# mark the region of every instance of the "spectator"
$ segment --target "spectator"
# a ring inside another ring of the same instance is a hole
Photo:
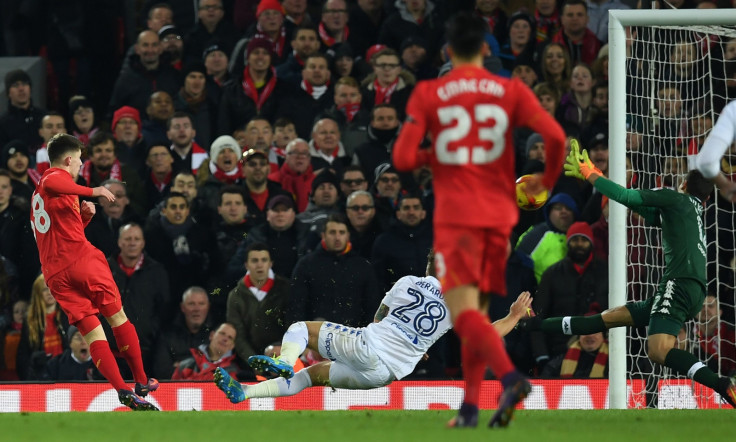
[[[2,339],[2,358],[0,365],[0,379],[4,381],[15,381],[19,380],[16,365],[18,349],[23,324],[26,317],[29,306],[28,302],[24,300],[16,300],[12,307],[12,316],[5,330],[0,329],[0,336]],[[4,281],[0,289],[9,294],[10,289]],[[4,271],[2,260],[0,260],[0,268]],[[9,300],[9,295],[5,300]]]
[[[37,171],[42,175],[50,167],[49,163],[49,159],[46,147],[47,142],[55,135],[59,133],[67,133],[64,117],[60,113],[52,111],[43,116],[38,133],[43,141],[43,143],[36,152],[35,161]]]
[[[147,118],[143,123],[141,131],[144,139],[150,142],[156,142],[156,140],[162,139],[167,137],[167,124],[175,112],[173,105],[173,100],[171,95],[164,91],[158,91],[151,94],[146,111]]]
[[[146,24],[146,28],[158,33],[161,28],[166,25],[170,25],[174,23],[173,18],[173,10],[167,3],[157,3],[148,10]]]
[[[523,64],[523,61],[519,61],[520,64],[517,64],[511,72],[511,78],[518,78],[526,85],[530,88],[532,88],[536,85],[538,80],[538,76],[535,70],[528,64]]]
[[[607,341],[603,332],[577,336],[568,346],[566,352],[555,357],[547,363],[541,373],[542,377],[581,378],[608,378],[608,358],[609,350]],[[601,312],[600,306],[593,302],[586,316],[591,316]]]
[[[227,321],[233,325],[237,332],[235,348],[239,360],[246,362],[250,356],[258,354],[269,345],[280,341],[281,337],[286,330],[285,311],[288,305],[290,293],[290,281],[272,270],[273,262],[270,255],[269,246],[263,243],[253,243],[246,249],[245,274],[238,282],[236,287],[229,293],[227,303]]]
[[[282,3],[285,13],[285,17],[288,22],[292,23],[296,26],[313,23],[310,15],[307,11],[307,0],[283,0]]]
[[[339,182],[337,176],[329,170],[326,170],[316,175],[311,185],[311,201],[306,210],[298,215],[296,218],[306,225],[309,231],[315,234],[322,231],[322,227],[330,215],[338,210],[337,203]]]
[[[307,251],[306,245],[307,229],[305,225],[296,219],[296,214],[294,200],[288,195],[278,195],[269,200],[267,208],[266,222],[251,229],[245,240],[239,245],[237,250],[230,260],[227,266],[227,275],[226,279],[235,281],[242,276],[243,265],[247,257],[246,250],[249,245],[255,243],[266,243],[269,247],[270,254],[273,258],[273,269],[275,273],[290,278],[297,262]]]
[[[345,0],[328,0],[323,4],[321,20],[319,24],[319,33],[322,51],[326,53],[330,50],[336,50],[339,45],[347,43],[349,34],[348,22],[349,18],[347,6]]]
[[[533,304],[535,313],[542,318],[573,315],[584,315],[593,303],[598,304],[603,312],[608,306],[608,270],[606,262],[595,259],[593,255],[593,231],[586,222],[575,222],[567,229],[567,250],[564,258],[548,267],[543,273]],[[546,335],[541,332],[531,332],[531,343],[533,357],[540,371],[549,360],[565,353],[569,337],[562,335]]]
[[[85,236],[90,243],[102,251],[105,257],[117,256],[120,252],[118,235],[120,228],[131,222],[139,223],[142,218],[131,209],[130,200],[126,191],[126,184],[116,179],[107,179],[99,184],[106,188],[115,196],[115,200],[111,202],[103,197],[97,197],[97,203],[102,209],[101,213],[97,213],[90,221],[85,228]]]
[[[245,192],[241,186],[230,185],[222,188],[218,196],[219,202],[217,209],[219,220],[215,228],[218,250],[222,263],[228,263],[247,236],[249,231],[252,226],[248,212],[246,201],[247,197]],[[216,275],[213,280],[222,280],[221,275],[223,275],[225,269],[218,269]],[[233,286],[229,280],[221,283]]]
[[[295,126],[293,122],[287,118],[280,118],[275,121],[273,126],[274,136],[273,143],[271,149],[276,150],[278,155],[283,157],[285,162],[286,156],[286,146],[293,140],[297,138]]]
[[[186,112],[191,116],[198,143],[204,146],[209,146],[214,138],[217,122],[218,103],[216,96],[208,91],[206,75],[207,69],[203,63],[197,61],[187,63],[182,70],[184,84],[174,98],[174,107],[176,111]]]
[[[127,164],[135,169],[141,177],[145,177],[146,147],[146,143],[142,135],[142,124],[139,111],[132,107],[128,106],[124,106],[114,111],[111,128],[116,140],[116,155],[122,163]]]
[[[379,222],[384,226],[388,226],[391,221],[395,218],[395,214],[398,209],[399,201],[399,196],[402,191],[402,180],[397,171],[390,163],[383,163],[376,167],[374,185],[376,209]]]
[[[559,43],[551,42],[542,50],[540,65],[540,70],[545,83],[557,92],[557,96],[561,97],[563,93],[568,92],[571,74],[571,59],[566,47]]]
[[[573,68],[571,78],[569,91],[562,96],[560,104],[557,110],[557,118],[564,127],[573,135],[579,136],[583,131],[591,123],[593,115],[593,110],[592,106],[593,96],[592,88],[595,81],[592,72],[588,66],[584,64],[578,64]]]
[[[277,115],[277,108],[284,98],[284,83],[277,79],[276,72],[272,62],[273,58],[271,41],[263,38],[253,38],[248,43],[246,51],[246,62],[242,71],[239,66],[232,70],[233,79],[225,85],[223,89],[218,117],[218,133],[223,134],[231,134],[255,116],[259,115],[271,120]]]
[[[278,0],[261,0],[258,5],[256,12],[257,21],[254,29],[252,26],[246,34],[255,38],[262,38],[267,39],[272,43],[271,52],[273,55],[272,65],[276,66],[281,64],[286,60],[289,53],[287,49],[287,29],[284,18],[285,12],[283,7]]]
[[[287,324],[292,323],[297,318],[304,320],[312,320],[328,318],[348,326],[356,326],[372,321],[375,306],[382,298],[370,263],[353,252],[350,243],[347,222],[343,214],[331,214],[324,226],[321,244],[317,249],[300,259],[292,275],[291,300],[287,310]]]
[[[12,194],[17,198],[21,198],[28,203],[31,201],[32,195],[41,176],[35,169],[30,168],[30,159],[26,145],[20,140],[12,140],[4,146],[0,160],[0,168],[6,168],[9,173],[12,190]]]
[[[154,358],[154,372],[159,379],[170,379],[181,361],[191,356],[190,348],[197,348],[203,344],[207,344],[212,329],[208,320],[208,316],[210,304],[206,291],[200,287],[194,286],[189,288],[183,293],[180,305],[181,313],[160,335],[156,345],[156,352]]]
[[[144,184],[148,211],[157,206],[170,191],[174,180],[173,167],[174,160],[171,151],[168,146],[162,143],[156,143],[149,148],[146,160],[146,165],[149,172],[145,175]]]
[[[376,217],[376,212],[373,197],[370,193],[364,190],[357,190],[348,195],[346,206],[346,211],[349,222],[348,226],[352,248],[355,253],[367,260],[371,260],[373,247],[377,237],[382,233],[383,229]]]
[[[201,166],[208,157],[207,151],[203,148],[194,140],[196,133],[191,115],[180,111],[174,113],[167,122],[167,137],[172,143],[170,148],[174,159],[173,169],[175,174],[185,171],[190,171],[196,175]]]
[[[608,36],[609,10],[621,10],[630,9],[631,7],[619,0],[586,0],[587,9],[589,20],[587,26],[588,29],[604,44],[608,42]]]
[[[370,119],[370,111],[362,106],[362,97],[359,84],[353,77],[341,77],[335,85],[334,104],[325,114],[338,123],[342,144],[347,156],[352,157],[355,148],[367,141],[367,129]]]
[[[381,290],[388,291],[394,283],[403,276],[421,274],[421,269],[426,268],[428,253],[432,247],[433,235],[431,222],[426,219],[426,212],[423,207],[422,199],[417,194],[408,194],[401,197],[396,213],[396,218],[384,233],[380,234],[375,240],[372,251],[371,261]]]
[[[57,304],[45,282],[44,277],[41,273],[36,279],[33,284],[28,315],[23,325],[18,350],[16,365],[18,377],[22,380],[42,380],[45,375],[45,366],[50,358],[61,354],[69,346],[66,337],[66,332],[69,327],[68,320]]]
[[[222,44],[218,42],[211,42],[211,44],[204,49],[202,57],[207,70],[207,74],[211,77],[221,91],[222,89],[230,78],[228,67],[228,54],[225,52]]]
[[[400,123],[397,110],[393,105],[387,104],[380,104],[371,109],[371,117],[370,124],[367,131],[368,140],[356,148],[353,157],[353,164],[360,166],[369,182],[375,182],[375,171],[378,166],[382,164],[391,162],[391,151],[394,143],[399,131]]]
[[[161,43],[162,52],[162,56],[169,65],[178,71],[181,71],[183,67],[183,54],[184,44],[181,33],[174,25],[165,25],[157,32]]]
[[[226,53],[230,53],[238,38],[238,32],[233,23],[228,20],[223,20],[224,16],[224,10],[222,0],[199,0],[198,3],[197,21],[193,29],[184,37],[184,52],[186,61],[200,60],[203,52],[210,41],[219,41],[226,50]]]
[[[72,134],[81,141],[85,146],[89,146],[89,140],[99,129],[96,125],[93,103],[85,97],[81,95],[75,95],[69,99],[69,111],[71,124]]]
[[[561,29],[552,37],[551,41],[561,44],[568,50],[573,65],[582,62],[589,66],[596,58],[602,42],[597,38],[595,34],[588,29],[589,16],[588,15],[588,6],[585,0],[566,0],[562,6],[561,23]]]
[[[195,220],[200,224],[206,226],[210,226],[214,215],[211,211],[198,195],[198,190],[196,184],[196,179],[192,173],[188,171],[178,173],[174,177],[170,192],[177,192],[183,194],[189,203],[190,207],[190,213]],[[164,207],[164,202],[163,200],[149,212],[147,223],[155,222],[159,220],[162,211]]]
[[[249,217],[252,221],[252,226],[261,225],[266,221],[266,208],[269,201],[274,197],[280,195],[287,195],[291,197],[289,193],[284,191],[278,183],[268,178],[271,167],[263,151],[255,149],[250,149],[243,153],[242,161],[243,165],[242,173],[243,173],[245,186],[249,197],[246,202]]]
[[[217,138],[212,144],[210,148],[211,158],[202,163],[198,172],[197,177],[200,198],[203,203],[207,205],[210,209],[215,210],[218,206],[218,197],[220,189],[226,185],[240,184],[242,173],[240,158],[240,147],[235,139],[228,135],[224,135]]]
[[[350,24],[350,32],[348,36],[348,42],[355,54],[365,54],[368,48],[378,41],[379,32],[382,24],[388,16],[386,10],[383,6],[384,1],[368,0],[359,0],[351,6],[348,20]]]
[[[550,40],[559,30],[561,26],[560,17],[556,0],[535,0],[535,9],[534,14],[536,22],[536,37],[537,43],[544,43]]]
[[[401,42],[411,35],[423,37],[428,45],[428,52],[432,54],[438,53],[444,34],[445,13],[442,2],[436,2],[432,0],[407,0],[395,3],[397,11],[391,14],[383,23],[379,32],[378,43],[386,45],[394,50],[400,48]],[[505,15],[502,21],[505,25]]]
[[[282,188],[293,195],[296,202],[296,207],[298,212],[302,212],[306,209],[309,202],[309,195],[311,191],[312,182],[315,177],[312,166],[310,162],[311,155],[308,143],[304,140],[300,138],[296,138],[289,143],[286,148],[286,160],[279,170],[280,171],[269,174],[268,179],[275,181],[281,184]]]
[[[29,293],[32,285],[40,269],[40,264],[37,246],[36,248],[33,232],[28,222],[29,206],[28,201],[23,202],[17,198],[13,198],[13,191],[10,173],[4,169],[0,169],[0,256],[7,260],[4,267],[8,268],[8,262],[17,269],[18,284],[22,294]]]
[[[164,201],[164,205],[160,217],[147,225],[145,231],[145,238],[149,254],[156,260],[163,264],[168,274],[171,291],[175,293],[182,293],[188,287],[195,285],[204,285],[210,271],[218,268],[219,262],[214,235],[210,230],[208,225],[199,223],[191,216],[189,202],[183,194],[171,191]]]
[[[294,122],[297,133],[301,138],[307,138],[312,130],[315,116],[327,110],[334,103],[333,90],[330,81],[329,61],[325,55],[317,53],[306,58],[302,75],[302,80],[299,87],[291,87],[289,92],[280,103],[278,115],[289,119]]]
[[[122,106],[132,106],[142,113],[146,108],[146,104],[154,91],[164,91],[173,97],[179,89],[181,84],[180,74],[165,62],[161,62],[162,50],[158,34],[151,30],[144,30],[138,35],[135,52],[131,57],[128,66],[122,69],[114,86],[107,112],[111,115]]]
[[[302,80],[302,72],[304,68],[304,64],[308,57],[319,52],[320,46],[320,42],[317,31],[312,25],[301,25],[293,31],[291,38],[291,51],[283,62],[276,66],[276,70],[278,77],[288,84],[295,86],[299,84]]]
[[[149,256],[145,250],[146,244],[142,227],[135,223],[127,223],[120,228],[117,243],[120,253],[109,256],[107,260],[115,282],[120,292],[124,310],[137,330],[145,366],[147,370],[152,366],[156,340],[163,325],[169,323],[174,317],[173,306],[170,299],[169,278],[163,265]],[[107,333],[112,348],[117,348],[111,333]]]
[[[245,128],[244,138],[245,142],[244,152],[251,148],[266,154],[270,168],[270,172],[275,172],[283,162],[286,153],[280,156],[278,151],[272,148],[274,137],[274,131],[269,121],[265,118],[260,116],[256,116],[248,122]]]
[[[498,55],[502,61],[504,70],[511,73],[517,65],[531,65],[533,62],[536,44],[534,19],[527,13],[520,11],[515,13],[509,18],[508,25],[508,35],[504,38],[507,42],[501,45],[501,50]]]
[[[7,110],[0,115],[0,146],[4,146],[13,139],[19,139],[29,146],[32,153],[45,141],[39,137],[38,130],[42,119],[46,111],[33,105],[31,94],[31,78],[26,72],[20,69],[15,69],[6,73],[4,80],[5,90],[8,96],[8,103]]]
[[[340,196],[343,201],[354,192],[359,190],[368,191],[368,183],[362,170],[358,166],[352,165],[347,167],[346,167],[341,175],[340,184]]]
[[[560,101],[560,95],[558,89],[545,82],[544,83],[540,83],[534,86],[533,90],[543,108],[553,117],[556,115],[556,110]]]
[[[504,44],[508,43],[509,31],[511,24],[504,10],[502,3],[498,0],[475,0],[475,13],[485,21],[491,34],[492,34],[499,44]]]
[[[368,109],[383,103],[390,103],[396,108],[400,119],[403,120],[405,108],[416,81],[413,75],[401,67],[399,55],[395,50],[386,47],[374,55],[372,61],[373,73],[367,76],[362,83],[363,88],[362,93]]]
[[[235,360],[234,348],[237,332],[231,324],[223,323],[215,330],[211,332],[209,338],[209,344],[203,344],[196,348],[190,348],[191,356],[181,361],[172,376],[172,380],[181,380],[212,381],[214,372],[218,367],[224,369],[235,379],[239,368]]]
[[[99,187],[103,181],[110,179],[125,182],[127,193],[131,207],[139,217],[145,216],[145,209],[147,205],[143,183],[133,168],[122,163],[115,157],[115,142],[112,134],[108,132],[98,132],[89,140],[89,147],[90,157],[83,165],[79,175],[87,187]]]
[[[408,36],[401,44],[399,52],[402,63],[402,69],[410,73],[415,77],[417,81],[437,78],[438,74],[438,69],[432,65],[432,55],[428,51],[428,47],[427,43],[423,38],[416,36]]]
[[[694,353],[701,356],[701,360],[707,361],[708,365],[714,372],[718,372],[728,376],[736,372],[736,333],[733,327],[721,319],[723,311],[716,296],[709,294],[705,297],[703,307],[696,317],[695,338],[695,344],[697,348]]]
[[[344,168],[350,163],[350,158],[347,156],[346,151],[340,139],[340,129],[336,121],[331,118],[322,118],[315,122],[312,131],[312,139],[309,143],[312,167],[316,174],[326,171],[331,170],[336,173],[341,173]]]
[[[94,376],[95,368],[89,349],[89,345],[76,327],[71,325],[66,334],[68,348],[62,353],[50,359],[46,367],[46,374],[45,378],[51,381],[89,381],[99,379],[101,375]]]

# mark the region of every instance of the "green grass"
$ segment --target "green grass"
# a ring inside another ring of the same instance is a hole
[[[142,413],[117,412],[103,413],[37,413],[5,414],[0,417],[2,440],[15,441],[167,441],[228,442],[251,441],[321,441],[421,442],[518,441],[546,442],[551,441],[623,441],[628,442],[639,441],[656,442],[733,440],[733,430],[736,417],[734,410],[607,410],[585,411],[575,410],[531,411],[519,410],[509,429],[488,429],[486,424],[492,412],[483,410],[481,425],[476,429],[446,429],[443,424],[455,414],[449,411],[323,411],[225,412],[221,411]]]

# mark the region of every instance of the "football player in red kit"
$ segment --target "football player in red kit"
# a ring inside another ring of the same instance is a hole
[[[158,380],[147,378],[143,366],[137,332],[124,313],[119,292],[103,253],[88,242],[84,234],[84,228],[95,213],[94,203],[85,201],[80,204],[79,197],[103,197],[110,201],[114,200],[113,194],[104,187],[89,188],[75,184],[82,164],[81,157],[82,143],[74,137],[66,134],[57,134],[48,141],[47,148],[51,167],[44,173],[32,198],[31,207],[31,221],[38,248],[43,273],[50,291],[69,319],[70,323],[77,327],[87,342],[96,367],[118,392],[120,402],[134,410],[159,410],[141,397],[158,388]],[[136,382],[135,392],[131,391],[121,377],[117,363],[111,351],[97,314],[102,313],[111,325],[118,347],[132,371]]]
[[[502,341],[487,316],[488,293],[505,294],[505,266],[510,247],[509,236],[519,216],[515,196],[515,158],[512,134],[516,127],[525,126],[542,135],[545,142],[546,166],[544,174],[538,174],[526,188],[532,194],[553,187],[563,164],[565,136],[560,126],[541,106],[532,91],[518,79],[505,79],[489,73],[482,66],[484,52],[488,50],[484,42],[485,25],[481,18],[463,12],[451,19],[447,27],[447,38],[453,69],[443,78],[417,83],[407,105],[407,117],[393,151],[393,163],[398,170],[409,171],[427,163],[432,169],[435,196],[434,235],[435,263],[456,332],[461,341],[461,356],[466,384],[464,400],[457,416],[449,422],[450,426],[477,426],[480,389],[487,366],[501,380],[504,390],[489,426],[507,426],[517,405],[531,390],[528,380],[515,369],[506,352]],[[431,149],[419,149],[427,133],[432,141]]]

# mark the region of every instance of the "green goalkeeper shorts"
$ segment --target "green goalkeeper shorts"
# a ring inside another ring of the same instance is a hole
[[[695,280],[685,279],[677,279],[675,280],[664,280],[660,282],[657,292],[654,296],[644,301],[627,303],[626,305],[634,321],[635,326],[639,327],[649,325],[648,334],[651,335],[661,333],[677,336],[684,323],[695,317],[702,308],[705,297],[705,288]]]

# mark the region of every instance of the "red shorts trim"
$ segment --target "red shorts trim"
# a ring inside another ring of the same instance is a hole
[[[438,279],[441,283],[444,293],[455,287],[466,285],[476,285],[482,293],[492,292],[501,295],[506,295],[505,269],[510,245],[509,240],[511,228],[481,228],[452,225],[436,225],[434,231],[435,262]]]
[[[96,315],[102,310],[103,314],[114,313],[122,308],[121,298],[117,286],[114,281],[108,264],[99,250],[78,259],[68,267],[54,275],[46,282],[52,294],[68,318],[71,325],[88,316]]]

